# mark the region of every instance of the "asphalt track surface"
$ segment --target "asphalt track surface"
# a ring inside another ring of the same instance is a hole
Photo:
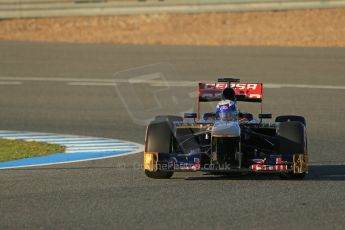
[[[142,154],[86,162],[22,169],[0,170],[0,229],[67,229],[83,228],[88,229],[102,228],[119,229],[201,229],[345,229],[345,153],[344,148],[345,90],[340,88],[345,86],[345,49],[333,48],[190,47],[176,46],[130,46],[57,44],[21,42],[0,42],[0,122],[2,130],[15,130],[48,132],[123,139],[143,143],[145,126],[140,125],[140,111],[134,111],[123,103],[117,88],[111,85],[114,77],[119,78],[133,74],[132,68],[157,63],[171,63],[177,72],[170,75],[168,81],[182,81],[213,80],[220,75],[240,76],[244,81],[260,81],[277,85],[298,84],[302,87],[270,87],[265,90],[265,111],[274,115],[294,113],[304,115],[307,119],[309,151],[312,164],[309,175],[302,181],[290,181],[280,180],[275,177],[233,177],[227,178],[204,175],[200,173],[179,173],[169,180],[153,180],[145,177],[139,166],[142,161]],[[138,83],[136,95],[146,107],[150,107],[148,92],[140,90],[144,88],[154,92],[160,86]],[[173,86],[173,91],[177,98],[187,90],[193,92],[194,88]],[[168,107],[181,112],[180,104],[170,103]],[[160,97],[162,104],[169,103],[168,98]],[[185,97],[188,103],[192,103],[192,98]],[[113,74],[126,70],[125,74]],[[131,103],[134,97],[124,102]],[[336,90],[329,86],[341,87]],[[173,96],[169,90],[168,97]]]

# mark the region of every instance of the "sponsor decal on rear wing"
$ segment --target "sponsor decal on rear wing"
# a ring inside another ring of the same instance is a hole
[[[262,100],[262,91],[263,87],[262,83],[231,83],[230,85],[235,91],[236,95],[242,95],[237,98],[238,101],[257,102],[261,102]],[[199,102],[220,101],[222,98],[222,91],[227,87],[227,83],[199,83],[198,92],[199,98]]]

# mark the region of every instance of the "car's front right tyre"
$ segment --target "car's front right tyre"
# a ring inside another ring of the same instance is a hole
[[[277,133],[280,140],[280,153],[283,155],[289,155],[292,159],[294,154],[307,154],[307,137],[305,125],[302,121],[286,121],[280,123],[277,129]],[[299,173],[290,172],[288,173],[282,173],[278,175],[282,179],[289,179],[300,180],[304,178],[306,174],[305,172]],[[304,121],[306,120],[302,117]]]
[[[158,159],[159,157],[159,153],[170,153],[172,150],[172,144],[173,134],[172,130],[174,121],[182,121],[183,119],[182,117],[168,115],[164,116],[157,116],[148,126],[146,136],[146,147],[145,152],[153,152],[158,153]],[[158,169],[155,171],[150,171],[145,168],[145,173],[149,178],[158,179],[167,179],[173,177],[173,171],[166,171]]]

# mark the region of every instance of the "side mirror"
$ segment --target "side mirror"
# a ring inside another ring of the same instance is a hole
[[[272,118],[272,114],[258,114],[259,119],[271,119]]]
[[[193,118],[193,119],[197,118],[197,113],[184,113],[184,118]]]

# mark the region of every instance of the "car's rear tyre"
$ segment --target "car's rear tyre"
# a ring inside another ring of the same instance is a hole
[[[275,122],[280,122],[295,121],[300,122],[304,124],[306,127],[306,119],[304,117],[295,115],[282,115],[284,116],[280,116],[276,117]]]
[[[177,121],[181,121],[183,118],[176,116],[157,116],[149,125],[147,129],[147,136],[146,147],[145,151],[147,152],[170,153],[172,148],[172,141],[173,137],[172,128],[172,122]],[[145,170],[145,173],[148,177],[156,179],[167,179],[173,176],[173,171],[164,171],[159,169],[156,171],[151,171]]]
[[[292,158],[293,154],[298,154],[296,153],[303,154],[301,153],[307,154],[307,141],[306,130],[305,126],[302,122],[298,121],[290,121],[288,122],[281,122],[277,129],[277,134],[279,138],[280,144],[280,153],[283,155],[288,155]],[[305,177],[305,173],[299,173],[299,174],[291,172],[292,173],[283,173],[278,176],[283,179],[302,179]]]

